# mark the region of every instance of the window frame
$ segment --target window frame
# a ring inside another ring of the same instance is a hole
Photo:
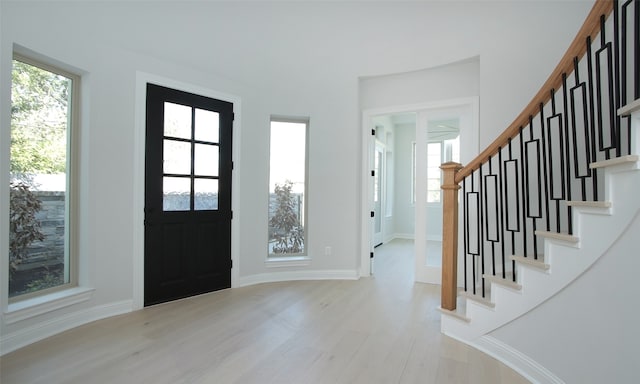
[[[267,201],[267,261],[271,262],[271,266],[281,266],[276,262],[285,261],[283,266],[288,265],[286,262],[304,261],[309,259],[308,232],[308,208],[309,196],[308,192],[309,170],[309,144],[310,118],[306,117],[298,117],[275,115],[271,115],[269,122],[269,136],[268,140],[269,144],[269,169]],[[305,144],[304,182],[302,218],[303,234],[303,251],[298,253],[273,253],[269,251],[269,226],[270,216],[269,212],[271,193],[271,159],[272,147],[271,143],[272,131],[272,123],[285,123],[304,124],[305,134]]]
[[[64,249],[65,275],[67,282],[57,286],[9,297],[8,279],[6,283],[7,301],[11,308],[22,302],[26,303],[47,296],[58,298],[63,291],[76,291],[79,284],[79,261],[77,241],[78,220],[77,213],[78,198],[77,177],[78,168],[77,164],[79,139],[81,84],[82,76],[65,68],[65,64],[58,64],[51,60],[36,54],[28,54],[14,50],[12,56],[11,74],[13,71],[13,61],[19,61],[23,63],[67,78],[71,80],[71,99],[69,107],[66,143],[65,196],[65,245]],[[6,159],[10,161],[10,150]],[[11,89],[14,81],[10,81]],[[9,125],[9,135],[11,135],[11,129]],[[9,257],[5,261],[9,263]]]

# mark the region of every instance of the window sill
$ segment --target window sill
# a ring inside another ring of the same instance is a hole
[[[37,297],[24,300],[9,304],[7,310],[4,314],[4,320],[6,324],[11,324],[16,322],[34,317],[82,302],[90,300],[94,292],[94,288],[80,287],[75,287],[69,289]]]
[[[268,257],[264,264],[268,267],[284,267],[303,266],[307,266],[311,264],[311,258],[307,256],[290,256],[286,257]]]

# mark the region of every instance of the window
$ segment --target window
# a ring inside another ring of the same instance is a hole
[[[268,252],[271,257],[288,256],[300,256],[306,254],[306,206],[307,144],[308,120],[271,118],[270,131],[270,162]]]
[[[459,135],[453,139],[429,142],[427,145],[427,203],[434,203],[439,204],[441,200],[442,173],[440,167],[442,163],[450,161],[460,162],[459,139]],[[416,143],[412,142],[412,202],[415,203],[416,199]]]
[[[72,218],[70,204],[72,194],[70,178],[72,172],[71,143],[79,84],[78,76],[23,56],[14,55],[12,70],[10,146],[9,271],[9,297],[15,300],[46,293],[76,284],[75,268],[70,241]]]
[[[439,167],[442,163],[442,142],[431,142],[427,144],[427,203],[440,203],[441,187],[441,171]]]

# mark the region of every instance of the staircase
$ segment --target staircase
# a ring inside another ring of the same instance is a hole
[[[640,214],[640,83],[640,0],[613,1],[596,0],[591,12],[561,61],[537,94],[510,126],[476,158],[465,166],[454,163],[443,164],[443,248],[441,324],[443,333],[486,351],[498,358],[496,350],[509,348],[500,345],[488,334],[531,311],[560,292],[583,274],[619,240]],[[517,360],[538,373],[526,376],[537,382],[563,382],[516,351],[507,351]]]
[[[544,253],[537,258],[510,255],[516,266],[516,279],[504,279],[499,276],[487,275],[482,276],[491,284],[484,297],[463,291],[458,300],[459,306],[453,311],[442,309],[442,332],[458,339],[473,341],[531,310],[555,294],[583,273],[614,244],[636,215],[640,214],[640,200],[637,195],[640,188],[640,143],[634,143],[634,154],[593,163],[590,167],[604,170],[604,201],[569,201],[568,205],[573,207],[574,235],[549,231],[537,231],[536,234],[544,239]],[[620,113],[631,114],[634,137],[640,138],[640,99],[626,108]]]

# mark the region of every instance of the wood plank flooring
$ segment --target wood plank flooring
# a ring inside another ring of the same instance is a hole
[[[412,241],[396,240],[376,249],[375,276],[354,281],[307,281],[264,284],[222,291],[157,306],[85,325],[26,347],[0,358],[0,380],[1,384],[52,383],[390,383],[528,383],[524,378],[489,356],[440,334],[439,286],[413,283]]]

